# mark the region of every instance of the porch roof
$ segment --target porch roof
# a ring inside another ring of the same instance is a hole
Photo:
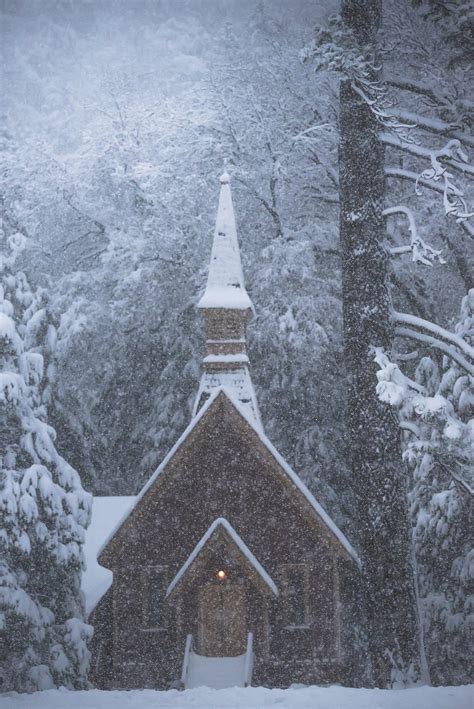
[[[275,596],[279,595],[278,589],[273,580],[260,563],[232,526],[226,519],[221,517],[215,520],[197,544],[185,562],[181,567],[169,585],[167,590],[166,597],[170,596],[203,550],[211,538],[220,529],[224,530],[228,539],[236,546],[246,561],[253,569],[264,583]]]

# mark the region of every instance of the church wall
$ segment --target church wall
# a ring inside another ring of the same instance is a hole
[[[192,591],[171,605],[163,599],[167,586],[216,517],[227,518],[281,590],[279,599],[264,601],[250,588],[248,594],[255,606],[249,615],[266,620],[256,631],[255,683],[283,686],[293,682],[339,682],[342,675],[339,642],[339,579],[337,565],[338,550],[328,539],[324,527],[314,523],[305,509],[305,503],[275,472],[275,464],[248,426],[221,404],[184,446],[174,471],[172,460],[158,485],[148,493],[107,552],[107,565],[114,570],[113,599],[113,668],[111,686],[124,687],[168,686],[180,676],[186,634],[196,632],[197,613]],[[285,575],[296,566],[305,572],[306,616],[301,627],[288,627],[288,600],[285,596]],[[162,569],[161,596],[163,608],[163,627],[155,630],[146,627],[144,602],[149,592],[148,569]]]
[[[217,517],[225,516],[264,565],[275,566],[276,560],[292,562],[303,557],[308,550],[324,550],[326,554],[331,548],[325,537],[323,524],[320,529],[310,523],[302,498],[271,469],[275,467],[254,434],[249,434],[244,425],[240,429],[238,416],[230,416],[222,405],[213,417],[209,416],[197,437],[183,452],[176,464],[177,470],[173,470],[173,460],[161,475],[155,489],[151,489],[126,524],[123,541],[117,534],[120,543],[112,548],[110,563],[127,565],[129,559],[146,564],[164,564],[180,568],[195,545]]]

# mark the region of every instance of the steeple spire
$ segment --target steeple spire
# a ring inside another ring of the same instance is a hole
[[[237,232],[232,199],[229,174],[225,171],[219,179],[221,184],[209,273],[205,291],[198,304],[198,308],[225,308],[245,310],[253,310],[253,306],[245,288],[237,236]]]
[[[216,388],[225,387],[235,396],[260,426],[260,417],[248,367],[249,362],[246,350],[246,326],[254,310],[252,302],[245,288],[232,199],[229,174],[225,171],[220,178],[220,193],[208,277],[205,291],[198,303],[205,322],[207,353],[203,361],[203,372],[194,410],[194,415]]]

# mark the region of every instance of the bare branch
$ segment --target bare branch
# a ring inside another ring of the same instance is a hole
[[[254,188],[250,185],[244,180],[240,177],[236,176],[234,179],[248,189],[251,194],[261,203],[270,215],[273,220],[277,230],[277,237],[283,237],[283,226],[281,222],[279,214],[275,207],[271,204]]]

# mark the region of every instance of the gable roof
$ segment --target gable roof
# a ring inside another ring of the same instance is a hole
[[[231,392],[225,392],[226,394],[240,414],[253,429],[263,444],[291,481],[307,501],[316,514],[353,559],[360,566],[360,560],[354,548],[326,511],[287,462],[277,450],[265,434],[263,429],[257,429],[253,424],[252,420],[242,408]]]
[[[122,518],[105,541],[100,550],[98,556],[102,554],[119,529],[140,503],[142,499],[163,473],[169,463],[199,424],[210,412],[220,399],[224,397],[244,420],[258,438],[270,455],[277,463],[294,490],[302,496],[315,516],[321,521],[330,534],[344,550],[346,554],[360,566],[360,560],[354,548],[335,523],[310,491],[276,449],[267,437],[261,428],[256,426],[253,419],[241,405],[232,392],[221,386],[211,396],[201,408],[166,456],[135,499],[133,506]]]
[[[248,563],[274,595],[280,595],[275,583],[229,522],[224,518],[220,517],[215,520],[197,544],[168,587],[166,597],[169,597],[206,546],[210,539],[221,529],[225,531],[229,539],[238,549]]]

